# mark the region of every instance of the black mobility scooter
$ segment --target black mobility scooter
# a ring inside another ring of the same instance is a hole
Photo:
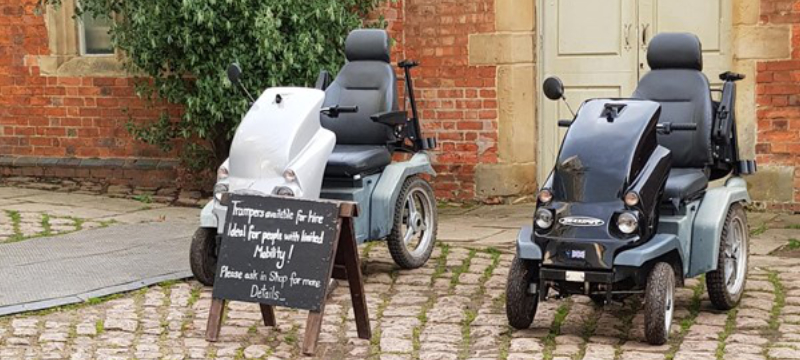
[[[755,162],[739,160],[734,116],[735,83],[744,76],[728,72],[719,76],[724,82],[721,101],[713,101],[708,80],[703,74],[701,44],[696,36],[683,33],[663,33],[653,39],[648,51],[648,61],[652,71],[642,78],[632,99],[595,99],[584,102],[573,120],[561,120],[558,125],[568,127],[555,167],[540,189],[532,227],[522,227],[517,240],[517,254],[510,268],[507,289],[507,315],[511,326],[522,329],[529,327],[535,316],[538,302],[547,300],[552,293],[560,297],[580,294],[589,296],[597,303],[619,301],[630,295],[644,294],[645,334],[649,344],[662,344],[667,341],[672,321],[675,287],[687,279],[705,274],[710,300],[718,309],[729,309],[738,304],[745,286],[748,254],[748,229],[744,205],[750,201],[745,181],[739,175],[755,172]],[[563,98],[563,87],[557,78],[546,79],[544,93],[552,100]],[[709,181],[728,177],[723,186],[708,188]]]

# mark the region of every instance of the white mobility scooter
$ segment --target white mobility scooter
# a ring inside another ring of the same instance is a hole
[[[422,138],[410,71],[417,63],[404,60],[397,65],[404,70],[406,95],[411,111],[399,110],[396,77],[390,62],[389,36],[384,30],[354,30],[346,39],[345,52],[348,61],[329,86],[327,72],[321,72],[316,88],[269,88],[257,99],[238,127],[232,142],[229,158],[219,167],[213,198],[201,211],[200,226],[192,239],[190,259],[191,268],[196,278],[205,285],[213,285],[217,257],[229,199],[231,193],[270,196],[288,196],[306,199],[331,199],[357,202],[361,211],[354,224],[358,243],[386,238],[393,259],[402,269],[418,268],[426,263],[434,249],[437,226],[436,200],[431,186],[422,175],[435,176],[427,151],[435,146],[435,139]],[[228,69],[228,79],[246,93],[239,80],[242,71],[235,64]],[[395,152],[409,153],[408,160],[392,162]]]

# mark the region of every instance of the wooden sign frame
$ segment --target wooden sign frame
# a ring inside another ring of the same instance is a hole
[[[326,282],[331,279],[348,280],[357,329],[358,338],[370,340],[371,332],[361,269],[354,228],[354,217],[359,215],[356,203],[348,202],[324,201],[337,204],[339,208],[339,215],[337,221],[337,229],[332,246],[333,261],[331,261]],[[323,299],[319,311],[309,311],[302,348],[302,352],[306,355],[313,355],[315,352],[321,328],[327,296]],[[226,300],[213,297],[210,309],[206,332],[206,340],[210,342],[218,342]],[[264,326],[276,327],[277,325],[273,306],[259,303]]]

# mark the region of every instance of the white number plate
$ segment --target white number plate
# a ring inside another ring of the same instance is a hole
[[[584,282],[585,280],[585,274],[584,272],[574,271],[566,271],[566,281],[573,282]]]

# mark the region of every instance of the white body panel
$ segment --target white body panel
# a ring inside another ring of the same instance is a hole
[[[309,199],[319,199],[325,166],[335,145],[336,137],[332,132],[320,126],[320,112],[325,94],[321,90],[305,88],[269,88],[259,97],[237,128],[231,147],[229,159],[225,163],[229,170],[229,177],[218,183],[227,184],[231,193],[272,194],[277,187],[289,187],[294,191],[295,197]],[[201,226],[223,228],[226,208],[213,199],[201,212]],[[288,170],[292,170],[297,178],[293,181],[287,181],[283,174]],[[277,101],[278,94],[281,100]]]
[[[335,144],[335,135],[320,126],[320,111],[324,98],[324,92],[315,89],[299,88],[270,88],[262,94],[244,118],[236,131],[231,147],[229,162],[229,176],[230,191],[247,190],[270,194],[276,186],[291,186],[295,191],[296,197],[314,199],[318,198],[325,165]],[[298,183],[292,184],[286,182],[283,177],[284,172],[289,169],[295,171]],[[282,100],[278,103],[275,99],[279,94]]]

